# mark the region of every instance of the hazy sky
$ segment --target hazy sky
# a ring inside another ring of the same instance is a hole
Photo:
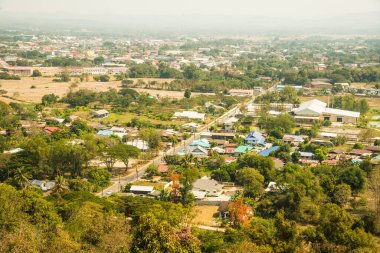
[[[86,15],[100,14],[135,15],[142,16],[154,14],[159,15],[190,15],[194,14],[209,15],[258,15],[262,16],[294,18],[319,18],[345,15],[352,13],[375,12],[380,11],[380,0],[0,0],[0,5],[3,13],[30,13],[30,14],[43,12],[56,13],[67,13],[69,16],[79,14],[88,14]]]

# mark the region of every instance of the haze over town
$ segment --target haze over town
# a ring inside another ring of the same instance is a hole
[[[0,0],[0,253],[255,253],[325,252],[330,253],[380,253],[380,0],[117,0]]]
[[[56,25],[67,28],[73,27],[92,28],[110,32],[116,31],[121,32],[131,31],[168,32],[230,33],[284,33],[288,32],[297,33],[374,33],[379,32],[380,1],[375,0],[354,1],[336,0],[332,1],[326,0],[317,1],[313,0],[290,0],[286,1],[280,0],[259,1],[239,0],[235,1],[221,0],[196,1],[174,0],[154,1],[150,0],[136,1],[110,0],[106,4],[101,0],[82,0],[78,1],[72,0],[63,1],[53,0],[4,0],[0,2],[2,9],[0,20],[1,25],[7,24],[22,25],[34,25],[38,27],[52,27]]]

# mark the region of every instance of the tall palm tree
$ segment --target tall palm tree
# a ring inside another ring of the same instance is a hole
[[[14,180],[20,187],[25,188],[26,184],[28,183],[32,176],[30,172],[24,167],[20,167],[15,170],[13,177]]]
[[[190,167],[193,162],[195,161],[195,157],[191,154],[185,154],[181,160],[181,167],[182,165],[185,169],[186,168]]]
[[[60,175],[56,176],[55,180],[55,184],[54,191],[57,192],[62,192],[68,190],[68,186],[66,181],[64,177]]]

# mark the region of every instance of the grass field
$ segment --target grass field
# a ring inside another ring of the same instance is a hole
[[[132,183],[134,184],[132,185],[145,186],[153,186],[155,190],[163,190],[165,185],[164,183],[153,182],[147,181],[136,181]]]
[[[195,206],[194,209],[194,211],[196,215],[193,221],[193,223],[198,225],[213,226],[215,225],[214,216],[216,213],[217,215],[218,206]]]
[[[142,121],[146,121],[150,122],[154,124],[169,124],[180,125],[185,123],[181,121],[172,121],[174,120],[168,121],[163,121],[155,119],[152,119],[143,115],[138,115],[133,113],[125,112],[121,114],[111,113],[108,117],[100,119],[94,119],[94,121],[102,122],[104,124],[109,124],[114,123],[125,124],[129,122],[134,118],[137,118]],[[82,118],[87,118],[86,115],[88,116],[88,112],[77,112],[73,114],[76,115]]]

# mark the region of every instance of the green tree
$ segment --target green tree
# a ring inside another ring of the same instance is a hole
[[[103,187],[104,187],[108,186],[109,183],[112,175],[109,171],[101,168],[94,168],[90,170],[89,170],[87,174],[87,175],[89,182],[93,183],[98,186]]]
[[[59,97],[52,93],[53,94],[47,94],[42,97],[42,105],[47,106],[53,105],[58,102]]]
[[[42,76],[42,73],[38,70],[33,70],[32,77],[38,77]]]
[[[237,171],[236,181],[241,185],[244,187],[244,195],[250,197],[254,198],[259,197],[264,193],[264,178],[260,173],[260,172],[254,169],[250,168],[243,168],[243,169]]]
[[[27,184],[32,177],[31,173],[30,173],[26,167],[19,167],[21,168],[17,168],[13,173],[13,179],[16,183],[16,184],[22,188],[25,188]]]
[[[340,207],[344,207],[345,205],[348,201],[351,196],[351,189],[349,185],[345,184],[339,184],[335,189],[333,193],[332,200],[332,202],[340,206]]]
[[[359,193],[364,187],[366,179],[365,176],[365,172],[358,167],[354,166],[353,167],[349,167],[345,169],[339,177],[339,181],[342,183],[348,184],[351,188],[352,192],[355,194]]]
[[[191,96],[191,90],[190,89],[186,89],[184,93],[184,97],[189,99]]]
[[[314,153],[314,155],[315,159],[316,159],[321,162],[327,159],[327,157],[323,149],[316,149]]]
[[[125,166],[125,169],[127,172],[128,168],[129,160],[132,158],[136,158],[139,156],[140,152],[140,151],[138,148],[131,145],[126,145],[121,143],[113,147],[112,148],[113,152],[119,160],[123,162]]]
[[[140,135],[142,140],[146,141],[149,147],[149,149],[153,150],[157,150],[161,145],[161,136],[159,132],[152,128],[146,128],[148,129],[144,129],[140,130]]]
[[[68,185],[65,178],[63,177],[65,176],[59,175],[57,176],[56,176],[55,180],[55,184],[54,191],[60,193],[65,191],[68,190]]]

